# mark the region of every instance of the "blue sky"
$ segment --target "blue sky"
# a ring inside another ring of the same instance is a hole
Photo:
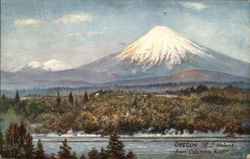
[[[66,0],[2,0],[1,19],[1,38],[2,42],[1,51],[2,69],[7,70],[21,66],[33,60],[44,62],[51,59],[56,59],[61,60],[73,66],[80,66],[112,53],[119,52],[132,42],[136,40],[146,33],[155,26],[162,25],[166,26],[172,29],[186,37],[200,44],[237,59],[250,62],[249,47],[249,36],[250,32],[249,19],[249,2],[245,1],[175,1],[145,0],[93,0],[89,1],[83,0],[76,0],[72,1]]]

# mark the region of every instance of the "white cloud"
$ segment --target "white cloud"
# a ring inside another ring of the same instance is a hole
[[[70,14],[68,15],[62,16],[62,17],[56,20],[52,21],[52,25],[53,23],[68,24],[75,23],[86,22],[90,22],[92,21],[92,17],[88,15],[82,14]],[[42,24],[46,24],[51,23],[47,21],[43,21],[35,19],[29,18],[25,18],[27,19],[16,19],[14,22],[15,25],[18,26],[37,26]]]
[[[191,2],[180,2],[180,3],[183,7],[188,8],[194,9],[199,11],[204,9],[207,8],[208,8],[208,6],[201,3]]]
[[[73,23],[86,22],[91,22],[92,20],[91,16],[83,14],[71,14],[63,16],[61,18],[55,21],[56,23],[69,24]]]
[[[14,22],[15,25],[18,26],[32,26],[39,25],[43,22],[42,21],[34,19],[29,18],[27,19],[16,19]]]

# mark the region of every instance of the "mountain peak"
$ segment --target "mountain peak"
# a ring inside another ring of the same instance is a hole
[[[67,64],[62,61],[56,59],[53,59],[49,60],[43,63],[43,69],[47,71],[59,71],[66,70],[74,68],[73,67]]]
[[[13,71],[15,72],[20,70],[21,71],[35,72],[39,70],[41,70],[42,64],[40,62],[36,61],[32,61],[28,63],[20,69],[14,69]]]
[[[166,32],[175,32],[169,28],[165,26],[156,26],[149,31],[151,32],[161,32],[159,33]]]
[[[26,72],[35,72],[54,71],[59,71],[73,69],[73,67],[67,64],[62,61],[56,59],[52,59],[42,63],[35,61],[35,60],[28,63],[23,66],[24,67],[18,68],[13,68],[11,72],[25,71]]]
[[[44,63],[57,62],[63,62],[57,59],[51,59],[43,63],[46,64]]]
[[[38,68],[41,67],[41,63],[37,61],[32,61],[28,63],[27,66],[34,68]]]
[[[170,70],[176,65],[180,64],[187,60],[188,55],[196,55],[201,56],[206,55],[206,49],[185,38],[179,34],[165,26],[157,26],[152,29],[145,35],[130,45],[122,51],[123,52],[116,57],[121,61],[124,61],[128,63],[137,65],[144,69],[148,69],[154,66],[158,66],[164,63]]]

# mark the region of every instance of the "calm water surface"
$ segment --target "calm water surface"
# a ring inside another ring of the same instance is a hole
[[[249,138],[142,138],[121,138],[125,146],[126,151],[132,150],[136,154],[139,159],[246,159],[246,155],[250,153],[250,142]],[[108,143],[108,138],[94,137],[66,137],[68,140],[68,144],[78,155],[82,154],[86,154],[90,151],[92,147],[96,147],[99,151],[103,147],[105,148]],[[56,155],[59,150],[59,148],[62,144],[61,141],[65,138],[59,137],[35,137],[34,142],[35,145],[38,138],[42,140],[45,151],[49,154],[55,153]],[[200,151],[207,150],[207,154],[198,154],[196,150]],[[184,153],[176,153],[177,149]],[[206,144],[206,148],[202,147]],[[210,155],[208,151],[212,152]],[[189,154],[192,152],[196,154]],[[221,152],[223,154],[217,154]]]

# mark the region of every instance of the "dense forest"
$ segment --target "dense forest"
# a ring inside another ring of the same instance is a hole
[[[211,88],[201,85],[196,88],[191,87],[186,89],[159,92],[113,91],[104,91],[102,90],[88,94],[86,91],[81,95],[72,94],[72,91],[68,94],[61,94],[57,90],[57,94],[48,96],[34,96],[21,99],[18,90],[14,98],[4,96],[3,94],[0,100],[0,109],[2,122],[11,121],[19,122],[24,121],[29,125],[28,129],[34,133],[44,133],[55,132],[62,135],[70,130],[74,132],[83,131],[86,133],[91,133],[104,135],[108,135],[115,130],[120,134],[127,134],[132,135],[137,132],[152,133],[165,133],[172,128],[182,133],[187,129],[191,134],[195,130],[204,132],[213,131],[211,132],[219,131],[224,128],[227,135],[233,135],[234,133],[243,134],[250,134],[249,120],[250,108],[250,93],[235,91],[240,89],[231,86],[224,88]],[[164,96],[167,95],[177,95],[173,97]]]

